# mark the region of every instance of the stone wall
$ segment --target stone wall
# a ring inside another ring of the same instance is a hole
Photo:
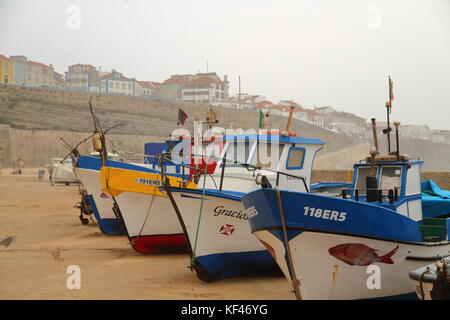
[[[59,157],[67,153],[58,137],[67,137],[73,144],[93,131],[93,123],[89,108],[90,100],[104,129],[118,124],[122,124],[110,131],[117,137],[121,150],[134,151],[143,149],[143,142],[159,141],[169,136],[173,130],[177,128],[178,112],[180,107],[189,115],[184,128],[192,131],[194,118],[204,119],[210,106],[208,105],[141,97],[86,93],[64,90],[25,87],[1,84],[0,89],[0,124],[8,125],[0,127],[0,148],[3,144],[0,159],[4,167],[11,166],[13,160],[18,157],[27,158],[26,165],[33,166],[41,166],[47,164],[51,157]],[[293,120],[292,130],[303,137],[318,138],[324,141],[326,145],[320,154],[344,149],[362,142],[343,135],[319,128],[298,120]],[[247,129],[258,127],[260,112],[217,107],[212,107],[219,119],[218,127]],[[285,128],[287,117],[272,116],[270,120],[271,128]]]

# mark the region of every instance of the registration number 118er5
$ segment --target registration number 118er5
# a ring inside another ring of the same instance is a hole
[[[341,222],[345,221],[347,213],[339,211],[327,209],[319,208],[313,208],[308,206],[304,206],[304,215],[322,219]]]

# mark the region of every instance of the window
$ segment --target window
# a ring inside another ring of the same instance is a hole
[[[284,145],[276,143],[258,142],[256,150],[252,157],[251,164],[256,166],[260,168],[269,168],[276,171],[277,166],[283,150]]]
[[[362,189],[358,191],[361,193],[359,194],[365,194],[366,190],[366,177],[369,176],[370,176],[370,167],[359,167],[357,173],[357,177],[355,189]],[[377,170],[376,168],[374,169]],[[375,172],[376,175],[376,171]]]
[[[120,83],[119,82],[115,82],[115,89],[120,89]]]
[[[126,89],[126,84],[124,83],[122,83],[122,89]]]
[[[380,181],[380,188],[384,190],[386,190],[398,188],[401,186],[401,167],[399,166],[392,166],[386,167],[386,166],[381,168]]]
[[[240,166],[240,164],[242,164],[247,163],[250,153],[252,144],[248,141],[242,142],[234,142],[230,141],[229,145],[226,152],[226,167],[233,167]]]
[[[128,90],[131,90],[132,89],[132,85],[130,84],[128,84]]]
[[[303,165],[305,153],[305,149],[296,147],[291,147],[289,151],[287,163],[286,167],[288,170],[301,169],[303,168]]]

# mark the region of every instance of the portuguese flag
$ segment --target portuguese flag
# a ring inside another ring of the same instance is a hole
[[[393,101],[394,100],[393,87],[393,83],[389,75],[389,93],[390,101]]]
[[[260,108],[259,126],[259,129],[263,129],[264,127],[264,114]]]
[[[178,120],[177,125],[184,125],[185,122],[188,117],[188,116],[180,107],[178,115]]]

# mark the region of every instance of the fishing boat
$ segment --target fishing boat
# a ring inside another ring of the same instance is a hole
[[[197,189],[171,187],[167,189],[168,194],[186,237],[191,258],[191,266],[196,272],[199,279],[209,282],[241,274],[255,273],[256,271],[279,270],[265,247],[251,235],[248,220],[248,212],[243,210],[241,200],[243,195],[258,187],[254,177],[261,177],[288,190],[308,191],[310,186],[311,170],[314,157],[323,146],[322,140],[297,137],[293,132],[265,131],[257,134],[247,135],[226,135],[222,137],[223,148],[214,161],[205,160],[210,165],[203,164]]]
[[[111,197],[102,190],[100,170],[102,166],[102,161],[96,153],[92,156],[80,156],[75,159],[74,172],[78,180],[81,182],[86,193],[84,196],[88,203],[94,215],[100,229],[104,233],[110,235],[118,235],[125,234],[125,230],[123,224],[113,210],[114,203]],[[118,160],[115,154],[109,153],[107,161],[109,167],[126,168],[137,166],[119,161]],[[144,166],[151,167],[148,164],[140,164],[140,166]]]
[[[409,276],[413,283],[418,298],[422,300],[450,300],[450,258],[442,259],[438,257],[435,263],[433,263],[410,272]]]
[[[161,163],[154,155],[168,153],[171,148],[180,141],[167,141],[162,148],[150,149],[156,144],[146,144],[146,163],[152,166],[152,168],[130,165],[124,168],[115,167],[108,164],[101,168],[102,188],[113,200],[115,213],[119,215],[123,223],[131,245],[138,252],[143,253],[162,252],[186,250],[186,241],[180,224],[175,214],[164,190],[160,190],[164,183],[161,171],[165,172],[169,184],[175,186],[183,185],[189,175],[183,172],[184,168],[167,161]],[[197,188],[196,183],[188,182],[184,185],[188,188]]]
[[[249,220],[252,232],[268,249],[293,287],[298,299],[350,299],[415,297],[407,275],[409,271],[419,267],[427,260],[434,260],[437,255],[446,256],[450,254],[449,230],[450,220],[442,211],[423,213],[420,174],[423,161],[399,154],[398,129],[400,123],[396,122],[397,150],[386,155],[378,155],[374,149],[370,156],[354,165],[353,188],[344,188],[339,196],[329,196],[296,191],[282,190],[269,184],[263,184],[261,189],[251,192],[243,197],[244,208],[253,214]]]
[[[69,159],[64,160],[61,158],[52,158],[52,164],[47,166],[48,174],[49,172],[49,180],[51,181],[52,185],[57,184],[63,184],[67,185],[71,184],[78,183],[73,171],[72,161]]]

